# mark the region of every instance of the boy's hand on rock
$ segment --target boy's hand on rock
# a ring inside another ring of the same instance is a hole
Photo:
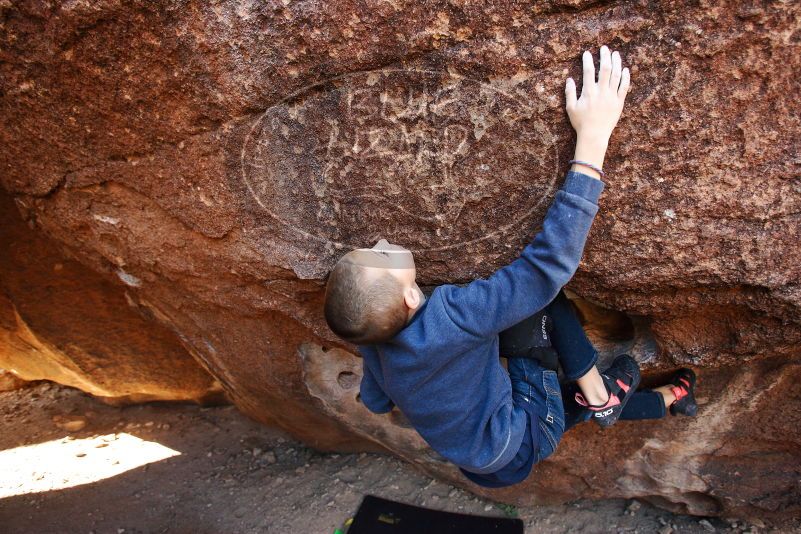
[[[610,136],[620,117],[623,109],[625,98],[630,86],[630,74],[628,68],[622,68],[622,62],[619,52],[610,53],[608,47],[602,46],[600,52],[600,63],[598,79],[596,83],[594,60],[588,50],[583,53],[583,83],[580,98],[577,98],[575,81],[571,78],[567,79],[565,90],[566,94],[566,109],[572,125],[577,133],[576,160],[586,161],[601,168]],[[586,167],[581,167],[580,171],[598,177],[594,171],[588,173]]]
[[[602,46],[600,52],[600,66],[598,79],[596,83],[594,62],[590,51],[585,51],[583,55],[583,84],[580,98],[577,99],[575,81],[568,77],[566,84],[567,110],[571,123],[579,136],[591,137],[600,140],[608,140],[621,115],[625,98],[629,88],[630,76],[628,68],[623,69],[620,54],[616,51],[610,54],[608,47]]]

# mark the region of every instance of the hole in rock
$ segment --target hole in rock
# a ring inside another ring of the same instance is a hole
[[[358,376],[352,372],[347,371],[339,373],[337,379],[338,383],[342,389],[346,390],[351,389],[356,386],[359,380]]]
[[[660,345],[651,328],[652,319],[648,316],[630,315],[621,311],[605,307],[592,301],[580,298],[568,291],[568,296],[577,312],[580,321],[587,336],[600,355],[602,365],[609,364],[614,356],[626,353],[631,355],[641,364],[647,364],[655,361],[661,352]]]
[[[360,403],[361,403],[361,398],[360,393],[357,393],[356,397],[355,398],[356,401]]]
[[[626,314],[620,311],[603,307],[590,301],[576,297],[571,297],[571,301],[577,310],[581,322],[588,334],[612,342],[621,342],[632,341],[635,337],[635,329],[632,319]]]
[[[688,491],[679,494],[670,499],[661,495],[646,495],[639,497],[652,505],[669,510],[674,513],[683,514],[703,515],[714,516],[719,514],[723,509],[721,502],[717,499],[709,495],[700,492],[692,491]]]

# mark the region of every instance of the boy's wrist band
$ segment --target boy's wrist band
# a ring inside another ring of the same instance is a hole
[[[581,165],[590,168],[598,172],[601,177],[605,179],[605,174],[603,170],[599,167],[591,163],[573,159],[568,162],[569,165],[574,165],[572,164]]]

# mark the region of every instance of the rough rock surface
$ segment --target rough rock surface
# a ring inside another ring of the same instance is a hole
[[[7,392],[25,388],[33,384],[20,378],[14,373],[0,369],[0,392]]]
[[[570,154],[572,136],[561,98],[564,77],[578,77],[580,52],[607,42],[632,66],[633,89],[605,165],[611,178],[580,269],[571,283],[590,331],[608,354],[630,349],[652,376],[682,363],[698,368],[705,402],[698,419],[623,425],[603,434],[590,426],[574,431],[526,483],[500,492],[510,501],[561,500],[582,496],[639,496],[691,513],[797,513],[801,500],[798,378],[801,334],[799,121],[796,97],[800,72],[801,8],[794,2],[596,2],[573,0],[525,4],[452,2],[130,2],[25,2],[0,7],[0,180],[29,224],[61,244],[88,268],[118,278],[131,302],[178,335],[182,346],[215,377],[240,409],[258,420],[279,424],[314,447],[346,450],[384,447],[445,478],[457,476],[410,436],[398,416],[375,420],[355,400],[358,359],[323,326],[321,300],[325,272],[347,248],[384,237],[414,249],[421,285],[460,282],[487,275],[514,257],[540,223]],[[16,308],[23,297],[5,295]]]
[[[8,196],[0,192],[0,290],[0,367],[13,370],[15,375],[0,371],[0,391],[22,387],[26,380],[46,379],[82,389],[111,403],[121,403],[160,400],[186,400],[212,402],[224,399],[220,385],[185,349],[176,335],[164,326],[148,320],[147,309],[138,309],[120,284],[108,283],[102,276],[60,253],[59,246],[23,224]]]

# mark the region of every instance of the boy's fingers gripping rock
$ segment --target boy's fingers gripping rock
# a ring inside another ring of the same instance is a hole
[[[589,51],[585,51],[582,56],[583,66],[583,77],[582,98],[586,94],[588,97],[595,85],[595,72],[593,59],[591,54]]]
[[[566,109],[571,110],[575,108],[577,100],[576,87],[575,82],[572,78],[568,78],[566,82],[565,90],[566,98]]]
[[[618,90],[618,96],[622,98],[626,96],[630,86],[630,73],[628,68],[625,68],[622,70],[620,86]]]
[[[600,50],[599,75],[598,83],[601,89],[604,90],[609,87],[612,68],[612,64],[610,52],[608,47],[604,45]]]
[[[620,54],[618,51],[612,52],[612,70],[611,75],[610,86],[616,93],[619,88],[620,83],[622,74],[622,62]]]

